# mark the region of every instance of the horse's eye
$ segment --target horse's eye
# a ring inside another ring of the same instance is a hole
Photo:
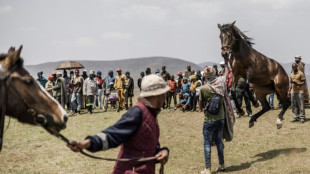
[[[26,76],[22,78],[22,81],[27,84],[32,84],[33,82],[33,81],[32,77],[28,76]]]

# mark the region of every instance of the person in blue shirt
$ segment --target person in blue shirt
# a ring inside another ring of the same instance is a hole
[[[191,86],[189,82],[188,84],[188,80],[185,76],[183,80],[183,85],[181,87],[181,92],[183,95],[187,93],[188,95],[190,91],[190,86]]]
[[[173,110],[174,112],[177,108],[181,108],[184,113],[187,109],[188,111],[190,107],[189,108],[190,104],[190,97],[188,93],[184,93],[186,94],[183,94],[183,100],[182,100],[177,104]]]
[[[43,71],[41,71],[37,73],[38,77],[36,80],[39,84],[45,88],[45,84],[46,84],[48,80],[47,79],[43,77]]]

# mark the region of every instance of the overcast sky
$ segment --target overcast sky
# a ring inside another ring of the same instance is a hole
[[[305,62],[310,63],[310,54],[309,50],[310,44],[310,1],[305,0],[181,0],[0,0],[0,20],[1,24],[0,35],[0,52],[7,52],[10,46],[18,46],[23,43],[24,48],[22,54],[26,64],[35,64],[53,61],[66,60],[108,60],[155,56],[163,56],[179,58],[197,63],[209,61],[221,62],[219,31],[216,24],[230,23],[236,20],[236,25],[249,36],[254,38],[255,45],[253,47],[264,54],[280,62],[284,63],[293,61],[296,54],[300,54]]]

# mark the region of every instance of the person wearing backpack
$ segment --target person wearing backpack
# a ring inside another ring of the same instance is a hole
[[[208,66],[204,68],[204,75],[206,80],[206,84],[200,88],[199,105],[200,111],[204,110],[204,121],[203,128],[204,146],[205,168],[200,174],[211,174],[211,151],[212,139],[214,139],[217,148],[219,161],[219,166],[216,171],[221,171],[225,170],[224,157],[223,132],[225,123],[226,113],[225,99],[224,97],[226,92],[226,80],[229,74],[229,70],[226,62],[225,67],[225,71],[224,75],[220,76],[216,76],[216,70],[212,66]]]

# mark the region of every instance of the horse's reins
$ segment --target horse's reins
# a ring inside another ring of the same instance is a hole
[[[82,150],[78,151],[83,155],[88,157],[90,158],[102,160],[109,161],[127,162],[146,162],[150,161],[155,160],[158,158],[154,156],[152,157],[146,157],[128,158],[112,158],[100,157],[89,154]],[[46,131],[50,133],[64,142],[69,145],[71,145],[71,144],[68,138],[67,138],[60,133],[59,132],[55,133],[56,132],[51,132],[46,126],[42,125],[43,128],[47,130]],[[161,164],[159,172],[160,174],[164,174],[164,166],[165,165]]]

